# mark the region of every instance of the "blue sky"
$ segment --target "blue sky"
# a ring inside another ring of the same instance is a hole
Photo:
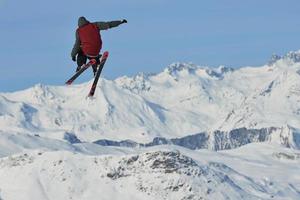
[[[70,52],[74,42],[78,16],[84,16],[91,21],[106,21],[126,18],[129,23],[107,31],[102,31],[103,45],[103,50],[109,50],[111,54],[102,74],[105,78],[111,79],[125,75],[131,76],[139,72],[158,72],[173,62],[192,62],[199,65],[240,67],[246,65],[257,66],[266,63],[272,53],[284,54],[289,51],[300,49],[300,0],[253,0],[249,1],[233,0],[148,0],[84,0],[61,1],[55,0],[48,1],[30,0],[23,1],[17,0],[0,0],[0,74],[0,91],[4,92],[24,89],[38,83],[50,85],[63,85],[66,79],[72,75],[76,67],[70,58]],[[88,71],[76,82],[82,82],[91,79],[92,73]]]

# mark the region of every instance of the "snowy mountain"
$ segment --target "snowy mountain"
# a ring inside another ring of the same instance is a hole
[[[300,52],[292,52],[270,65],[265,65],[261,67],[246,67],[234,70],[223,66],[216,68],[201,67],[190,64],[184,64],[176,63],[169,66],[161,73],[148,75],[140,74],[134,77],[121,77],[115,80],[101,80],[94,100],[85,99],[91,82],[70,86],[46,86],[38,84],[26,90],[12,93],[0,93],[1,131],[11,133],[24,133],[50,137],[59,137],[66,132],[73,133],[82,141],[94,141],[100,139],[123,140],[129,139],[140,142],[149,142],[155,137],[163,137],[168,138],[181,137],[202,132],[219,130],[224,131],[240,128],[256,129],[274,127],[280,128],[288,126],[300,129],[300,67],[299,58]]]
[[[141,200],[167,199],[171,200],[226,199],[299,199],[299,188],[300,152],[290,149],[285,149],[275,145],[258,144],[254,143],[235,150],[216,152],[203,150],[199,151],[194,151],[172,146],[163,146],[147,149],[135,149],[134,153],[125,148],[114,149],[97,145],[93,149],[96,155],[92,155],[81,152],[66,150],[53,151],[37,150],[28,151],[0,159],[0,199],[76,199],[80,200],[97,199],[105,200],[116,199],[132,199]],[[77,148],[82,148],[81,143]]]
[[[299,163],[300,158],[300,51],[291,52],[284,56],[273,55],[269,63],[260,67],[246,67],[234,69],[223,66],[214,68],[185,63],[174,63],[158,74],[139,74],[133,77],[121,77],[114,80],[100,79],[94,99],[86,98],[91,82],[66,86],[48,86],[39,84],[26,90],[9,93],[0,93],[0,199],[164,199],[300,199]],[[294,175],[287,179],[290,174]]]

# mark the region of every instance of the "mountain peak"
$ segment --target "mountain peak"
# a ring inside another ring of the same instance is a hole
[[[190,63],[182,63],[176,62],[167,67],[164,71],[166,73],[172,75],[170,76],[175,76],[179,74],[180,73],[194,74],[199,70],[204,72],[204,74],[209,75],[207,76],[214,78],[221,79],[223,78],[225,73],[230,72],[232,72],[234,69],[227,67],[226,67],[222,65],[218,67],[198,66],[194,64]]]
[[[300,62],[300,50],[296,51],[291,51],[284,56],[284,59],[288,59],[296,63]]]
[[[268,65],[272,65],[279,61],[280,60],[286,61],[294,63],[299,63],[300,61],[300,50],[296,51],[291,51],[286,54],[287,55],[282,56],[275,54],[272,55],[270,61],[269,59]]]
[[[171,75],[174,75],[178,73],[178,72],[187,71],[189,73],[194,73],[197,68],[194,64],[190,63],[190,64],[175,62],[177,63],[173,63],[167,67],[164,71],[165,72]]]
[[[214,77],[220,79],[222,79],[223,78],[225,73],[231,72],[235,70],[234,69],[229,67],[221,66],[217,67],[219,68],[212,68],[206,69],[206,72],[209,76]]]

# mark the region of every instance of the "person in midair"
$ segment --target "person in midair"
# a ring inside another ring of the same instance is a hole
[[[75,62],[77,61],[77,67],[76,71],[80,70],[81,66],[86,63],[87,59],[94,59],[96,60],[96,64],[92,66],[93,68],[94,76],[97,70],[97,66],[100,62],[99,60],[101,55],[99,55],[100,51],[102,47],[102,41],[100,33],[101,30],[105,30],[119,26],[120,24],[127,23],[127,20],[124,19],[122,20],[106,22],[89,22],[84,16],[78,18],[78,27],[76,31],[76,40],[71,53],[72,60]]]

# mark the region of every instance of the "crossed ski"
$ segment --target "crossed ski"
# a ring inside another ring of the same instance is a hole
[[[97,71],[92,85],[88,95],[88,97],[93,97],[93,96],[95,92],[98,81],[105,63],[109,55],[109,52],[107,51],[105,51],[102,56],[100,62],[97,67]],[[80,70],[75,73],[66,83],[67,85],[71,85],[76,78],[80,76],[83,72],[91,66],[97,63],[95,59],[91,59],[88,63],[82,66]]]

